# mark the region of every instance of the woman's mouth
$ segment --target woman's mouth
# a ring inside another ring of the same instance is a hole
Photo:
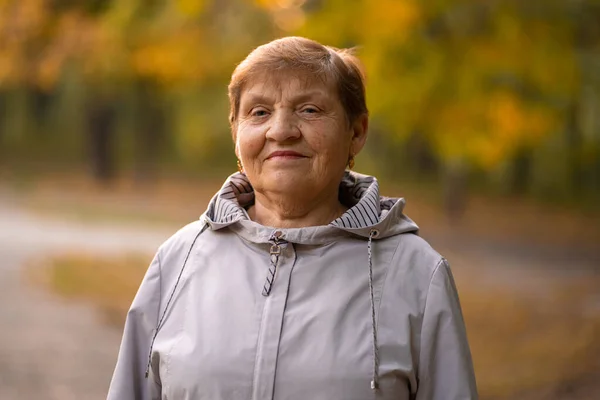
[[[305,156],[300,153],[293,151],[285,150],[287,151],[276,151],[270,154],[267,158],[267,160],[272,159],[288,159],[290,160],[302,158],[306,158],[306,156]]]

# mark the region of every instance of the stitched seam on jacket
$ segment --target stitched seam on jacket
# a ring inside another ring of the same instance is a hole
[[[157,257],[159,273],[159,296],[157,310],[157,315],[156,322],[155,326],[158,327],[158,323],[160,319],[160,312],[162,300],[162,270],[161,253],[160,248],[156,256]],[[154,379],[155,383],[159,385],[161,388],[161,392],[162,390],[162,380],[161,382],[157,382],[157,378],[155,375]],[[160,373],[160,363],[158,367],[159,375]]]
[[[381,295],[380,302],[377,308],[377,314],[378,318],[376,324],[378,333],[379,331],[379,324],[381,320],[380,313],[380,309],[384,301],[384,295],[387,281],[387,277],[390,270],[395,265],[396,257],[399,248],[402,244],[402,236],[409,233],[400,234],[400,238],[397,245],[391,258],[390,264],[387,269],[384,277],[384,281],[382,285],[382,290]],[[427,295],[425,301],[424,307],[421,311],[421,315],[424,315],[425,308],[429,297],[429,293],[432,281],[441,264],[446,260],[442,256],[439,262],[438,262],[431,275],[429,279],[427,290]],[[415,378],[418,382],[418,369],[420,365],[421,344],[422,324],[421,326],[418,348],[418,351],[413,360]]]
[[[441,257],[433,271],[430,277],[428,286],[427,290],[427,294],[422,311],[423,316],[424,315],[429,297],[430,290],[431,288],[432,282],[435,276],[441,265],[445,263],[446,262],[445,258]]]
[[[423,328],[425,317],[425,313],[428,302],[430,296],[430,292],[433,280],[437,273],[440,268],[440,266],[446,262],[445,258],[441,257],[433,271],[430,277],[429,282],[427,289],[427,293],[424,304],[422,311],[421,309],[421,314],[423,318],[421,322],[421,330],[419,343],[419,347],[418,362],[420,362],[420,357],[422,346]]]
[[[156,324],[158,324],[160,317],[160,307],[162,300],[162,264],[161,259],[160,250],[159,250],[156,257],[157,257],[159,273],[159,301],[157,309],[157,313]]]

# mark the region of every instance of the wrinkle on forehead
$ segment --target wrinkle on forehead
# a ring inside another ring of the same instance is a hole
[[[258,93],[264,93],[267,89],[274,89],[279,92],[285,89],[289,89],[306,90],[318,88],[322,88],[324,92],[332,94],[337,94],[332,81],[322,74],[313,74],[308,71],[280,70],[279,71],[269,72],[266,71],[252,76],[243,86],[242,93],[246,94],[251,90]]]

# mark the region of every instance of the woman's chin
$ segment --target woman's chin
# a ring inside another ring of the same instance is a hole
[[[312,175],[310,169],[297,167],[295,168],[279,168],[264,174],[261,178],[264,187],[268,187],[272,190],[277,191],[286,191],[290,193],[296,193],[311,190],[318,185],[318,177]]]

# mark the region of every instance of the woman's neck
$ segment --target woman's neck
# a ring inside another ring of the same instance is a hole
[[[255,204],[248,209],[248,214],[252,220],[262,225],[277,228],[297,228],[326,225],[341,216],[348,209],[337,199],[337,192],[324,198],[299,199],[297,196],[275,195],[271,194],[267,195],[255,192]]]

